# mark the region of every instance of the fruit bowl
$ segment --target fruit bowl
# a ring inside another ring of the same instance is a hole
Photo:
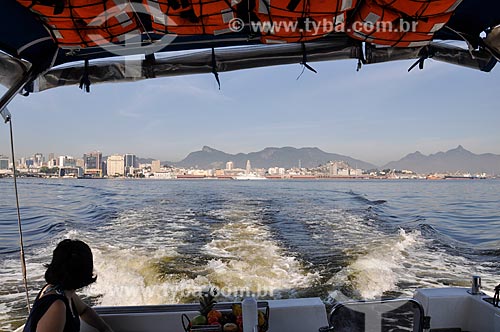
[[[190,318],[185,314],[181,315],[182,324],[185,332],[243,332],[242,311],[241,303],[217,303],[215,297],[218,293],[215,288],[210,288],[203,292],[199,300],[200,304],[199,315]],[[269,307],[267,302],[257,302],[258,324],[258,332],[267,332],[269,325]]]
[[[206,316],[200,315],[194,317],[190,319],[186,314],[182,314],[182,323],[185,332],[243,332],[242,325],[242,318],[241,303],[222,303],[210,311]],[[259,303],[258,316],[258,332],[265,332],[268,330],[269,314],[269,308],[266,302]]]

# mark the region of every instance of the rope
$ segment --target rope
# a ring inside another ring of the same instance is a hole
[[[17,174],[14,149],[13,133],[12,120],[9,115],[5,120],[6,123],[9,122],[10,131],[11,149],[11,153],[13,165],[13,174],[15,193],[17,213],[18,223],[19,236],[20,240],[20,255],[22,268],[23,282],[25,290],[28,314],[31,310],[27,280],[27,273],[25,256],[24,247],[22,227],[20,211],[19,197],[18,193],[17,180]]]
[[[143,30],[146,33],[148,40],[149,43],[153,43],[153,40],[148,30],[145,26],[141,19],[140,15],[137,12],[135,7],[136,5],[129,0],[128,2],[132,9],[134,13],[134,17],[137,19]]]

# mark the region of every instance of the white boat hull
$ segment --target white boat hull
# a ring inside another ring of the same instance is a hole
[[[465,288],[437,288],[435,289],[419,289],[415,294],[414,299],[421,303],[426,316],[430,317],[430,329],[459,329],[470,332],[500,332],[500,309],[485,301],[486,295],[470,295]],[[129,307],[97,307],[96,309],[105,320],[111,325],[115,332],[180,332],[184,331],[181,320],[181,315],[186,314],[190,317],[197,316],[197,305],[188,305],[143,306]],[[328,325],[328,317],[325,305],[319,298],[305,298],[267,301],[270,311],[268,332],[317,332],[319,328]],[[82,332],[95,332],[95,330],[82,322]],[[367,327],[366,331],[380,331],[380,327]]]

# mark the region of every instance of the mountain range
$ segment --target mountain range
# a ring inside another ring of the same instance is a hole
[[[204,169],[217,168],[225,168],[226,162],[233,161],[236,168],[245,168],[247,160],[249,159],[253,168],[267,168],[275,166],[289,168],[301,166],[309,169],[331,161],[345,161],[352,167],[368,170],[373,169],[394,169],[401,170],[405,169],[412,170],[420,174],[440,172],[446,173],[461,172],[500,174],[500,155],[488,153],[484,154],[475,154],[460,145],[458,147],[450,150],[429,155],[425,155],[418,151],[407,155],[399,160],[390,162],[383,166],[379,166],[347,156],[338,154],[325,152],[315,147],[298,148],[290,147],[269,147],[257,152],[231,154],[206,146],[199,151],[192,152],[185,158],[178,162],[162,162],[166,164],[181,167],[195,167]],[[141,159],[141,162],[151,162],[152,159]]]
[[[261,151],[248,153],[229,154],[212,148],[205,145],[201,151],[192,152],[186,158],[179,162],[166,162],[167,164],[179,167],[196,167],[204,169],[215,168],[225,168],[227,162],[232,160],[235,168],[245,168],[248,159],[250,160],[252,168],[267,168],[276,166],[287,168],[297,167],[299,166],[309,168],[315,167],[333,160],[341,160],[346,162],[353,167],[365,169],[374,169],[378,167],[370,163],[355,159],[348,156],[332,153],[328,153],[323,151],[318,148],[305,148],[283,147],[282,148],[268,147]]]
[[[301,166],[308,168],[316,167],[331,161],[345,161],[352,167],[368,170],[373,169],[408,169],[420,173],[449,172],[464,172],[496,174],[500,174],[500,155],[492,154],[475,154],[460,146],[450,150],[429,155],[424,155],[418,151],[407,155],[398,161],[393,161],[380,167],[370,163],[347,156],[338,154],[325,152],[315,147],[298,148],[290,147],[269,147],[257,152],[231,154],[206,146],[199,151],[192,152],[185,158],[178,162],[164,162],[167,164],[179,167],[196,167],[205,169],[214,168],[225,168],[226,162],[233,161],[236,168],[244,168],[249,159],[253,168],[267,168],[275,166],[289,168]]]
[[[480,173],[484,172],[490,174],[500,174],[500,155],[488,153],[484,154],[475,154],[467,150],[460,145],[458,147],[450,150],[429,155],[424,155],[418,151],[407,155],[398,161],[391,162],[383,166],[383,169],[399,169],[397,170],[407,169],[412,170],[418,173],[451,172],[465,172]]]

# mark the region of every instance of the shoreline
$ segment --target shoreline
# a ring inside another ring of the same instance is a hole
[[[329,180],[333,181],[338,180],[344,180],[348,181],[353,180],[410,180],[420,181],[424,180],[433,182],[438,181],[448,181],[492,180],[498,180],[499,178],[495,176],[485,177],[441,177],[437,178],[427,176],[409,177],[368,176],[290,176],[286,177],[268,176],[255,179],[239,179],[229,176],[188,176],[184,175],[169,177],[95,177],[65,177],[43,176],[26,176],[22,175],[17,177],[19,179],[39,179],[62,180],[72,179],[75,180],[157,180],[165,180],[163,181],[174,180],[181,181],[185,180],[189,181],[198,180],[210,180],[247,182],[248,181],[252,182],[257,180],[286,181],[292,180],[295,181],[320,180]],[[12,175],[0,176],[0,180],[5,179],[13,179]]]

